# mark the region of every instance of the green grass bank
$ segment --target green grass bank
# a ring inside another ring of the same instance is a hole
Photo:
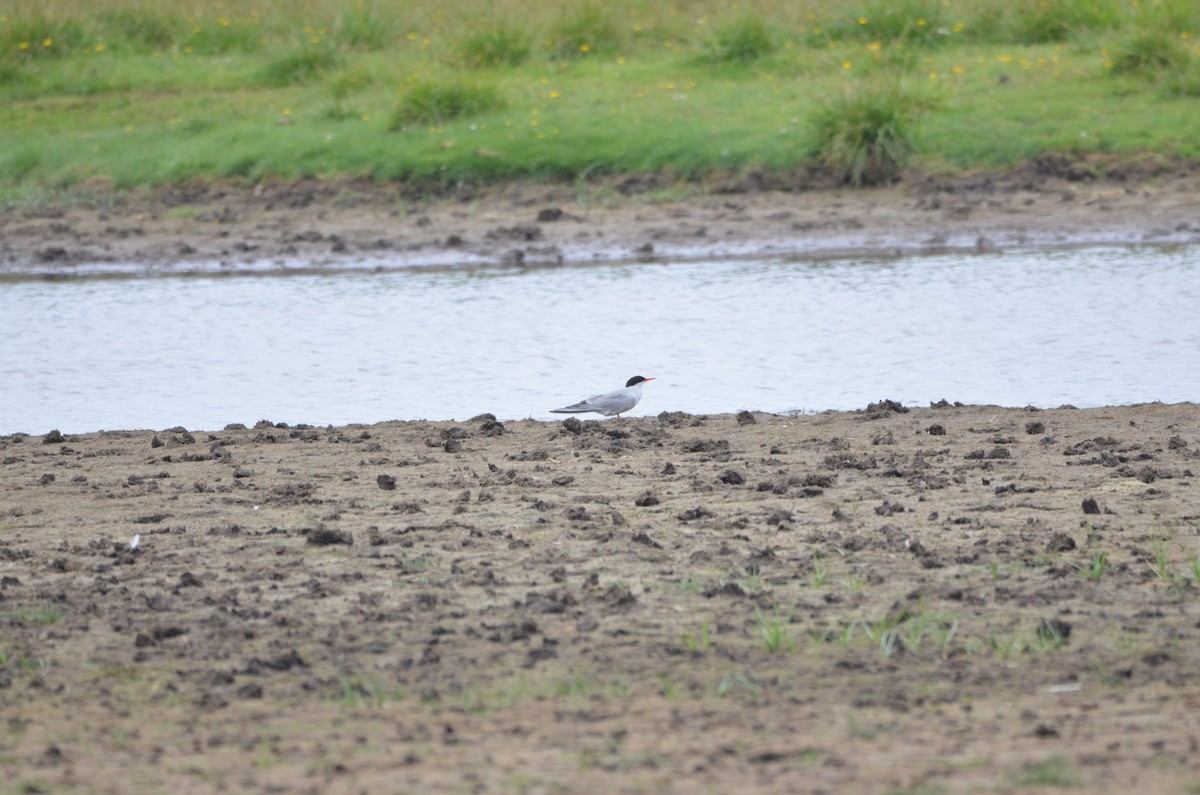
[[[864,0],[856,2],[572,2],[556,3],[396,0],[207,3],[100,0],[19,0],[0,11],[0,201],[33,204],[84,184],[129,189],[211,178],[365,177],[436,184],[524,179],[583,180],[604,174],[656,172],[682,181],[741,169],[812,173],[852,183],[884,182],[914,164],[932,172],[1007,167],[1047,152],[1111,154],[1113,160],[1200,158],[1200,4],[1187,0]]]

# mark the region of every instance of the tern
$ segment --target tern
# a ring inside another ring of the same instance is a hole
[[[616,415],[620,420],[620,415],[633,409],[641,399],[643,384],[654,379],[638,375],[629,379],[624,387],[603,394],[595,395],[574,404],[561,408],[551,410],[551,413],[582,413],[595,412],[605,416],[611,416]]]

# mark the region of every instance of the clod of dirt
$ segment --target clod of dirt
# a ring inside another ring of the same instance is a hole
[[[258,658],[252,658],[246,662],[246,666],[242,673],[253,675],[261,674],[264,669],[282,672],[289,670],[294,667],[307,667],[308,665],[300,656],[296,650],[292,649],[270,660],[265,661]]]
[[[738,470],[730,469],[721,474],[718,479],[719,481],[728,485],[743,485],[745,482],[745,476],[740,472]]]
[[[705,518],[714,518],[715,514],[702,506],[698,506],[678,514],[679,521],[685,522]]]
[[[730,449],[728,440],[697,440],[687,443],[683,447],[683,451],[691,453],[726,452]]]
[[[898,401],[889,399],[885,399],[880,401],[871,403],[865,408],[865,419],[879,419],[887,416],[893,413],[906,413],[910,410]]]
[[[493,420],[486,421],[481,424],[480,429],[484,436],[490,437],[499,436],[505,432],[505,428],[503,424]]]
[[[1011,453],[1006,447],[996,446],[984,456],[988,459],[1011,459]]]
[[[740,425],[756,424],[757,421],[753,413],[747,410],[740,410],[735,416],[736,421]]]
[[[50,473],[44,473],[38,482],[42,485],[47,485],[51,483],[55,482],[56,478],[54,474]]]
[[[1061,644],[1065,642],[1070,635],[1072,630],[1072,625],[1068,622],[1057,619],[1042,619],[1039,623],[1037,629],[1037,635],[1040,640]]]
[[[702,419],[686,412],[678,411],[664,411],[657,415],[656,419],[661,423],[669,425],[673,427],[694,426],[698,426],[702,424]]]
[[[844,453],[843,455],[833,455],[826,457],[823,461],[824,467],[830,469],[846,469],[867,470],[876,469],[878,465],[876,458],[872,456],[870,457],[865,456],[861,457]]]
[[[1026,433],[1031,435],[1042,434],[1045,432],[1045,427],[1043,423],[1039,421],[1033,421],[1026,424],[1025,429]]]
[[[1178,435],[1174,435],[1168,441],[1168,450],[1176,450],[1185,448],[1188,446],[1188,442]]]
[[[1067,534],[1062,532],[1054,532],[1051,536],[1046,546],[1046,552],[1059,552],[1072,550],[1076,548],[1076,544],[1073,538]]]
[[[628,586],[622,583],[610,585],[601,597],[601,601],[611,608],[628,608],[636,605],[638,601],[636,596],[631,592]]]
[[[172,626],[156,627],[153,631],[153,637],[154,641],[163,640],[181,636],[188,633],[188,629],[182,627],[171,625]]]
[[[535,226],[517,225],[512,227],[497,227],[487,232],[485,237],[490,240],[510,240],[528,242],[536,241],[542,239],[542,230]]]
[[[666,475],[672,475],[676,474],[676,468],[674,464],[670,462],[666,463],[661,471],[661,474]]]
[[[785,509],[780,509],[767,518],[767,525],[774,526],[793,521],[793,514],[789,511]]]
[[[575,481],[575,477],[570,475],[564,475],[552,479],[552,483],[557,486],[565,486],[569,485]]]
[[[395,477],[387,474],[381,474],[376,477],[376,482],[379,488],[385,490],[394,490],[396,487],[396,481]]]
[[[583,506],[578,507],[569,508],[564,511],[564,514],[569,521],[586,521],[591,519],[592,517]]]
[[[1090,514],[1097,515],[1101,513],[1101,510],[1097,501],[1093,498],[1089,497],[1082,501],[1082,509],[1085,514]]]
[[[261,685],[257,683],[247,683],[237,690],[237,697],[244,699],[259,699],[263,698],[263,689]]]
[[[893,503],[885,500],[883,504],[875,507],[875,514],[882,516],[890,516],[897,513],[902,513],[906,511],[906,508],[902,505],[898,503]]]
[[[564,212],[559,208],[544,208],[538,212],[537,221],[541,223],[558,221],[564,217]]]
[[[64,262],[70,259],[70,254],[66,249],[61,247],[52,246],[37,250],[34,255],[35,260],[40,263]]]
[[[632,542],[645,545],[657,549],[661,549],[663,548],[661,544],[653,540],[649,535],[644,532],[638,532],[632,536]]]
[[[315,545],[325,545],[340,544],[353,545],[353,536],[349,531],[345,531],[323,527],[312,528],[305,531],[307,543]]]
[[[946,430],[942,425],[938,424],[934,424],[928,427],[927,431],[930,435],[937,436],[946,435]]]
[[[660,504],[660,499],[654,493],[647,491],[642,494],[635,499],[635,505],[641,507],[647,507]]]
[[[200,580],[190,572],[184,572],[180,577],[178,587],[200,587],[202,584]]]
[[[55,429],[45,435],[42,440],[42,444],[53,444],[65,442],[65,438],[59,430]]]
[[[583,424],[577,417],[570,417],[561,424],[564,431],[577,435],[581,435],[583,428]]]
[[[456,438],[450,438],[452,439],[447,439],[443,445],[443,448],[446,453],[458,453],[462,451],[462,444],[460,440]]]
[[[712,598],[716,596],[728,596],[741,597],[746,596],[746,591],[737,582],[727,582],[718,587],[710,588],[700,594],[706,598]]]

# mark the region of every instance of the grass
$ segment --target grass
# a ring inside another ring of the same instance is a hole
[[[734,63],[747,64],[761,59],[770,54],[776,47],[767,23],[762,17],[747,14],[724,25],[715,30],[712,37],[706,44],[708,59],[715,63]]]
[[[1018,772],[1012,776],[1012,785],[1020,787],[1079,787],[1082,783],[1079,775],[1068,759],[1062,756],[1056,755],[1039,762],[1028,763]]]
[[[790,616],[781,616],[776,608],[772,616],[767,616],[760,608],[756,607],[755,612],[756,625],[765,648],[769,653],[784,653],[795,649],[795,641],[789,629],[790,621]]]
[[[476,116],[505,108],[506,103],[495,86],[481,82],[459,78],[455,79],[421,81],[408,88],[402,95],[393,113],[389,129],[393,131],[405,129],[411,124],[420,124],[440,126],[454,119]]]
[[[1079,570],[1082,576],[1094,583],[1099,583],[1107,569],[1108,561],[1108,556],[1106,552],[1102,551],[1094,552],[1086,565],[1082,564],[1074,564]]]
[[[265,66],[262,73],[262,82],[269,87],[280,87],[311,82],[332,71],[341,63],[341,56],[338,51],[326,46],[316,45],[306,45],[277,56]]]
[[[857,186],[890,183],[899,175],[916,149],[916,123],[929,106],[929,102],[894,82],[867,84],[839,92],[817,105],[811,116],[814,131],[811,153],[822,160],[833,171],[837,181]]]
[[[814,588],[821,588],[826,582],[829,575],[828,566],[823,558],[819,555],[813,553],[812,560],[812,571],[808,578],[808,584]]]
[[[60,609],[52,604],[40,604],[29,606],[17,606],[10,609],[10,615],[12,620],[22,624],[30,624],[38,626],[48,626],[58,623],[64,615]]]
[[[697,652],[703,652],[712,648],[713,642],[710,623],[706,620],[701,623],[699,631],[695,634],[683,633],[681,638],[683,643],[690,651]]]
[[[1142,4],[1050,0],[1016,7],[992,0],[823,3],[763,0],[735,6],[700,0],[685,15],[632,0],[547,4],[373,0],[309,0],[298,6],[262,0],[196,7],[174,0],[135,10],[119,0],[57,0],[51,6],[20,0],[0,21],[0,200],[42,197],[79,185],[132,188],[216,177],[252,182],[273,177],[356,176],[438,185],[519,178],[575,180],[616,173],[660,172],[671,180],[699,180],[743,169],[802,172],[822,163],[830,175],[853,186],[889,182],[914,165],[930,169],[1011,166],[1047,151],[1114,156],[1200,157],[1200,112],[1192,99],[1200,93],[1200,8],[1181,0]]]

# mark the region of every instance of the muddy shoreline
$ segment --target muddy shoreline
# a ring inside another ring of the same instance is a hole
[[[664,414],[615,422],[397,422],[322,428],[284,425],[0,437],[0,706],[8,730],[0,736],[0,774],[22,792],[362,792],[400,788],[432,792],[846,792],[1185,791],[1200,779],[1198,583],[1200,408],[1193,404],[1040,410],[950,405],[910,410],[886,401],[858,411],[801,416]]]
[[[477,267],[536,267],[631,261],[668,261],[737,257],[825,258],[1032,247],[1196,243],[1200,238],[1200,171],[1192,164],[1107,170],[1103,177],[1071,160],[1047,158],[1008,172],[940,177],[915,174],[894,187],[850,190],[748,174],[700,184],[660,184],[652,178],[615,179],[589,186],[519,183],[447,190],[436,200],[414,196],[406,186],[347,180],[265,183],[246,189],[225,185],[177,186],[143,194],[84,194],[54,206],[10,208],[0,213],[0,277],[304,272]]]

